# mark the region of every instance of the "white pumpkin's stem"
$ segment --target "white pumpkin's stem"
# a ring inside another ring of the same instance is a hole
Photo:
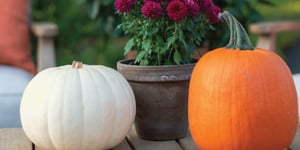
[[[77,61],[73,61],[72,64],[72,68],[78,69],[82,68],[83,64],[82,62]]]

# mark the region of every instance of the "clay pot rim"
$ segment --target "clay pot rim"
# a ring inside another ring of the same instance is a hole
[[[117,62],[117,69],[126,79],[130,81],[151,82],[167,82],[184,81],[189,80],[193,69],[195,65],[195,63],[179,65],[174,65],[154,66],[148,66],[130,65],[129,63],[134,61],[134,59],[125,59]]]

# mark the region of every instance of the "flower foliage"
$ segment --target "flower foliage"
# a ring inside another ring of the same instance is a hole
[[[127,43],[125,47],[125,54],[134,49],[138,51],[137,56],[135,60],[135,64],[146,65],[161,65],[186,64],[192,61],[191,57],[195,50],[200,47],[203,40],[208,31],[214,29],[212,24],[218,22],[218,15],[221,11],[219,7],[214,4],[212,0],[115,0],[114,4],[118,14],[122,15],[122,23],[117,27],[124,30],[125,34],[131,35],[131,39]]]

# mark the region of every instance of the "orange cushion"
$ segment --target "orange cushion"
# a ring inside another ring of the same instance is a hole
[[[29,10],[29,0],[1,0],[0,9],[0,64],[10,65],[18,67],[23,69],[33,74],[35,73],[35,67],[32,60],[30,47],[29,30],[29,18],[28,14]]]

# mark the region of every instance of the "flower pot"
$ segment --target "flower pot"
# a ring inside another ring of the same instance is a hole
[[[194,64],[167,66],[146,66],[130,65],[134,60],[122,60],[117,63],[117,69],[129,82],[134,92],[136,99],[136,112],[135,125],[138,136],[143,139],[152,140],[172,140],[184,137],[186,136],[188,131],[187,108],[187,104],[189,81]]]

